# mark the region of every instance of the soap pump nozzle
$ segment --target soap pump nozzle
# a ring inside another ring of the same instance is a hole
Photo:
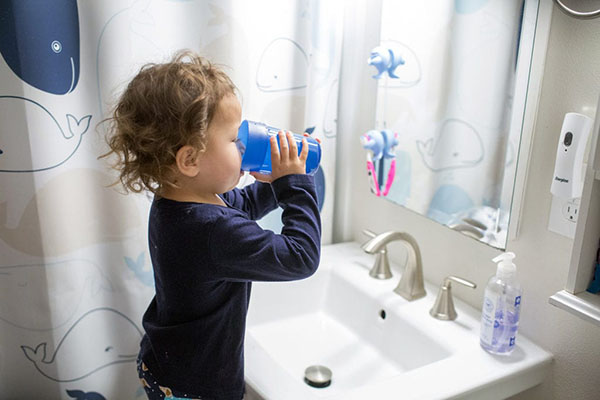
[[[492,259],[492,261],[498,263],[497,270],[497,275],[501,277],[508,277],[513,276],[516,272],[516,265],[511,261],[515,258],[515,254],[512,252],[505,252]]]

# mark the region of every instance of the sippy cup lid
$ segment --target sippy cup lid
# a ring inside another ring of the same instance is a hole
[[[261,123],[245,120],[244,120],[238,130],[238,148],[243,148],[244,150],[242,154],[242,170],[252,170],[260,168],[262,166],[265,159],[265,155],[269,148],[269,139],[267,134],[266,125]]]

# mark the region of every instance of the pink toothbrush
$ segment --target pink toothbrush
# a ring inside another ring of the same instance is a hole
[[[384,139],[380,131],[371,130],[360,137],[360,142],[367,152],[366,159],[367,157],[367,171],[371,187],[371,191],[377,196],[381,196],[381,192],[373,160],[381,160],[383,155]]]

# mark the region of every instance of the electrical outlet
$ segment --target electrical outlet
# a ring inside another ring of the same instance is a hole
[[[552,202],[548,224],[548,228],[549,230],[567,237],[573,239],[575,235],[576,223],[578,218],[579,210],[580,198],[569,199],[553,196],[552,197]]]
[[[579,205],[580,199],[578,198],[565,202],[562,208],[564,218],[571,222],[577,222],[579,207]]]

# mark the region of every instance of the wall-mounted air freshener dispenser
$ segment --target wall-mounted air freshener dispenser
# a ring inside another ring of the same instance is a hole
[[[551,193],[555,196],[563,198],[577,198],[581,197],[583,185],[583,162],[588,139],[593,123],[592,119],[584,115],[576,113],[567,113],[564,119],[560,134],[556,157],[555,168],[551,188]]]

